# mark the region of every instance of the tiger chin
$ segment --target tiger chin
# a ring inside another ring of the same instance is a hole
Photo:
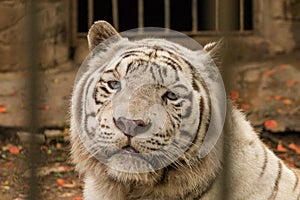
[[[265,200],[269,199],[288,200],[300,200],[300,181],[299,172],[290,169],[261,142],[248,121],[230,102],[224,104],[227,108],[225,121],[226,127],[218,137],[207,137],[210,124],[217,123],[212,118],[212,113],[219,114],[212,96],[217,92],[209,87],[218,71],[217,67],[212,64],[220,65],[220,57],[222,49],[222,42],[210,43],[199,51],[192,51],[178,44],[166,40],[153,38],[131,41],[123,37],[106,21],[96,21],[88,32],[88,44],[91,52],[77,76],[73,92],[71,108],[71,155],[78,172],[84,176],[84,200],[123,200],[127,199],[144,200],[192,199],[207,200],[230,199]]]

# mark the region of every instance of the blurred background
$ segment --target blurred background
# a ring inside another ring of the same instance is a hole
[[[291,167],[300,167],[300,71],[300,0],[294,0],[97,0],[1,0],[0,5],[0,199],[25,199],[30,189],[28,178],[30,174],[28,170],[28,153],[30,157],[28,141],[33,137],[32,131],[28,130],[28,124],[34,123],[36,127],[34,137],[38,147],[37,156],[30,161],[36,163],[39,192],[37,196],[46,199],[81,199],[82,184],[68,158],[68,121],[69,117],[68,112],[73,82],[81,63],[89,53],[86,38],[89,27],[97,20],[107,20],[120,32],[139,27],[161,27],[182,32],[193,38],[203,45],[224,37],[228,40],[225,54],[227,55],[224,66],[221,71],[224,75],[228,95],[244,113],[258,132],[263,141]],[[32,108],[36,110],[34,119],[28,115]]]

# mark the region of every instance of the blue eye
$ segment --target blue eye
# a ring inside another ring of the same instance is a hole
[[[177,95],[174,93],[169,91],[164,94],[164,98],[166,98],[170,100],[173,100],[174,101],[178,99]]]
[[[114,90],[122,88],[121,87],[121,83],[118,81],[108,81],[107,83],[110,88]]]

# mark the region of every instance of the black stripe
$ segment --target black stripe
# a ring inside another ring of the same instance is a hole
[[[299,181],[299,176],[293,169],[292,171],[294,174],[296,181],[295,179],[295,184],[293,190],[294,193],[297,188]]]
[[[111,92],[107,90],[107,88],[103,86],[98,87],[105,92],[107,94],[111,94]]]
[[[200,98],[199,108],[200,110],[200,116],[198,125],[197,130],[195,137],[193,141],[193,144],[196,144],[196,142],[199,138],[199,132],[202,124],[204,127],[205,125],[206,131],[207,129],[206,127],[208,127],[206,123],[203,123],[204,109],[204,101],[202,95]],[[203,143],[206,133],[205,134],[202,138],[201,141],[202,139],[202,143]],[[210,119],[210,116],[209,117]]]
[[[275,180],[274,187],[272,192],[268,199],[272,200],[276,198],[278,192],[279,186],[279,182],[281,178],[282,172],[282,164],[280,160],[278,160],[278,174]]]
[[[261,178],[264,174],[267,166],[268,160],[268,156],[267,151],[265,146],[263,146],[264,156],[264,160],[262,170],[259,177]]]
[[[136,63],[136,60],[133,60],[133,61],[129,63],[126,67],[127,67],[125,74],[126,75],[130,69],[131,69],[133,64]]]
[[[164,79],[162,75],[161,68],[157,68],[159,76],[160,76],[161,80],[161,81],[164,85]]]
[[[182,67],[181,69],[180,64],[175,61],[169,57],[163,56],[162,56],[158,58],[163,59],[164,59],[164,62],[170,66],[175,70],[177,70],[182,71]]]
[[[192,107],[194,102],[193,101],[193,97],[192,99],[193,95],[193,94],[192,92],[188,94],[186,98],[191,103],[189,107],[185,109],[185,112],[183,116],[182,114],[182,119],[190,117],[190,116],[192,113]]]
[[[193,89],[198,92],[200,92],[200,89],[196,82],[194,78],[193,77],[192,85]]]
[[[150,66],[150,70],[149,70],[151,74],[153,80],[156,81],[156,78],[154,74],[153,68],[154,67]]]

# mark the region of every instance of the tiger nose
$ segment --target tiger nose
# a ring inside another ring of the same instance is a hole
[[[135,120],[127,119],[124,117],[119,117],[115,122],[116,126],[127,136],[132,137],[136,136],[138,133],[142,133],[149,129],[149,123],[148,125],[142,120]]]

